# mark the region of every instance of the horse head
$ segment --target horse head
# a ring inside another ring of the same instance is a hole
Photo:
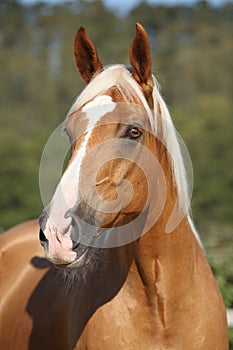
[[[130,47],[129,56],[131,65],[130,69],[122,65],[115,65],[104,68],[99,58],[96,48],[86,34],[85,30],[82,26],[77,32],[74,43],[74,53],[78,70],[87,85],[70,109],[64,124],[64,128],[71,142],[71,156],[67,167],[57,187],[51,202],[45,209],[39,220],[40,224],[40,240],[45,249],[47,258],[58,266],[71,269],[83,266],[90,260],[93,248],[110,248],[129,243],[135,240],[152,225],[162,212],[166,197],[166,180],[160,164],[164,154],[158,135],[166,134],[161,115],[167,113],[166,107],[158,92],[157,83],[151,72],[151,61],[149,41],[145,29],[137,23],[135,37]],[[153,207],[153,219],[146,219],[150,207]],[[171,148],[178,147],[173,141]]]

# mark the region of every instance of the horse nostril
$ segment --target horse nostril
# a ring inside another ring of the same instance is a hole
[[[39,233],[39,237],[41,245],[44,247],[45,247],[45,246],[48,242],[48,241],[44,234],[42,230],[40,229]]]

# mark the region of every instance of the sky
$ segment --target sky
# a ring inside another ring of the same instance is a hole
[[[111,9],[115,9],[119,10],[120,8],[120,12],[127,12],[133,7],[142,1],[140,0],[104,0],[105,5]],[[164,4],[168,5],[181,4],[185,4],[189,5],[198,1],[192,0],[181,0],[177,1],[171,0],[146,0],[146,2],[153,4]],[[227,0],[209,0],[209,4],[210,3],[216,6],[220,5],[225,2],[227,2]],[[53,4],[56,3],[61,3],[65,1],[63,0],[41,0],[41,1]],[[27,4],[32,4],[39,1],[40,0],[21,0],[22,3]]]

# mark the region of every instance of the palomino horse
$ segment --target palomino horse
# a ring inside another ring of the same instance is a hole
[[[118,64],[104,68],[92,43],[82,27],[78,30],[74,45],[75,56],[78,69],[87,86],[72,107],[65,121],[64,128],[72,143],[70,160],[52,199],[40,217],[40,237],[47,259],[43,258],[43,252],[38,239],[39,226],[36,221],[24,223],[1,235],[1,257],[0,342],[2,350],[52,350],[84,349],[93,350],[167,349],[186,350],[223,350],[228,348],[226,314],[221,296],[194,229],[188,211],[187,183],[177,137],[166,106],[159,93],[155,78],[151,75],[151,61],[148,37],[143,27],[137,23],[135,36],[130,49],[131,69]]]

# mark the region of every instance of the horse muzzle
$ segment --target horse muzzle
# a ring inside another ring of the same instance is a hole
[[[45,251],[46,258],[51,262],[57,265],[65,266],[71,264],[77,260],[77,255],[76,249],[78,252],[80,243],[72,240],[70,234],[72,227],[70,224],[61,234],[57,229],[51,222],[49,218],[42,215],[39,220],[40,227],[39,236],[40,242]]]

